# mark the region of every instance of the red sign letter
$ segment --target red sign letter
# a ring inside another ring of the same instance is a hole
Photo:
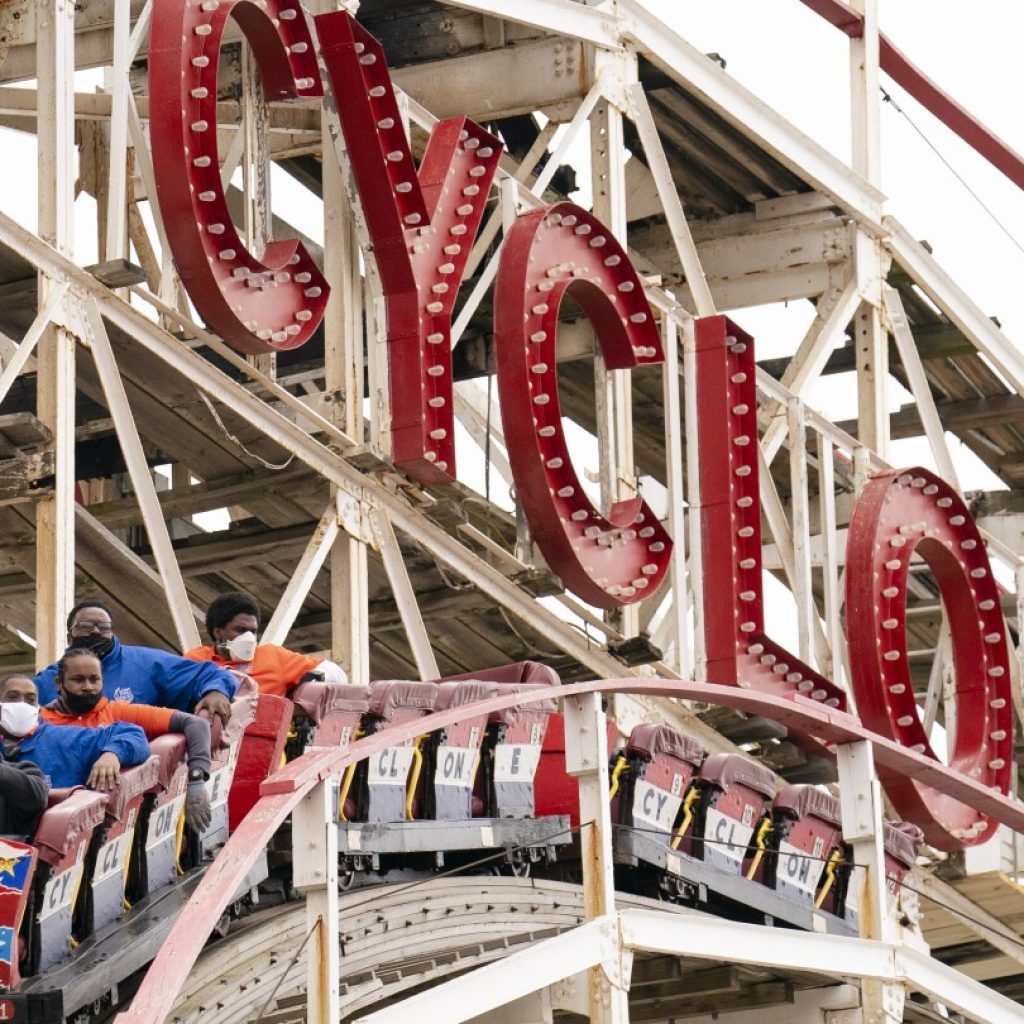
[[[534,538],[548,562],[570,590],[592,605],[609,608],[638,601],[656,591],[668,569],[673,543],[661,523],[641,498],[614,503],[606,519],[588,500],[572,465],[562,427],[557,385],[556,344],[559,305],[568,292],[589,316],[609,370],[663,362],[663,351],[639,277],[621,246],[598,220],[570,202],[523,214],[509,232],[503,249],[495,289],[495,333],[499,391],[502,419],[517,493]]]
[[[704,626],[709,682],[759,688],[788,698],[800,694],[844,710],[846,702],[844,691],[764,635],[761,532],[755,370],[753,339],[725,317],[717,316],[696,321],[696,355],[704,598]]]
[[[418,171],[414,166],[382,46],[344,11],[316,17],[316,28],[331,83],[386,302],[393,463],[426,485],[449,482],[455,475],[454,421],[450,349],[451,313],[502,150],[501,142],[467,118],[448,119],[435,125]]]
[[[221,184],[217,142],[217,74],[221,39],[229,14],[240,24],[257,60],[267,100],[323,95],[316,60],[303,10],[291,0],[266,0],[258,5],[250,0],[162,0],[154,5],[150,52],[151,121],[154,168],[162,219],[181,279],[206,322],[238,351],[255,354],[304,345],[322,319],[328,292],[324,278],[303,246],[295,241],[270,241],[259,260],[244,247],[231,220]]]
[[[951,631],[956,683],[955,741],[949,763],[953,770],[1008,794],[1013,756],[1013,729],[1008,654],[998,590],[980,533],[962,499],[949,485],[925,469],[915,468],[881,475],[870,480],[858,500],[850,525],[847,550],[846,599],[851,675],[859,712],[866,726],[914,750],[935,756],[918,714],[908,660],[905,628],[907,583],[911,558],[915,553],[926,561],[939,585]],[[881,774],[886,790],[900,814],[922,826],[929,844],[950,851],[986,841],[997,825],[974,809],[906,777]]]

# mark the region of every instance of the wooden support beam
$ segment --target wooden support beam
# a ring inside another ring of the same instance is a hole
[[[913,331],[920,358],[924,361],[947,359],[953,357],[973,354],[977,351],[956,327],[944,321],[937,321],[932,323],[914,324]],[[853,346],[848,344],[833,350],[821,371],[822,375],[852,372],[856,369],[856,354]],[[790,356],[761,360],[757,364],[776,379],[780,379],[791,361]],[[893,341],[889,347],[889,366],[897,367],[902,365],[898,349]]]
[[[977,399],[947,400],[936,402],[935,407],[944,430],[959,434],[974,430],[980,430],[1024,422],[1024,399],[1014,393]],[[893,439],[923,436],[925,431],[920,412],[917,406],[909,403],[890,415],[891,435]],[[856,421],[843,421],[836,425],[856,436]]]
[[[64,648],[66,638],[64,618],[74,602],[75,533],[74,524],[74,451],[75,339],[65,328],[49,324],[39,340],[37,358],[37,415],[54,438],[48,448],[54,459],[54,487],[51,495],[38,503],[36,515],[37,531],[36,564],[36,617],[37,667],[53,662]],[[70,0],[46,0],[36,6],[38,99],[41,116],[38,128],[38,231],[41,239],[66,256],[73,252],[74,142],[74,3]],[[41,303],[49,309],[56,281],[43,272],[38,277]]]
[[[262,642],[283,645],[288,633],[298,614],[339,533],[339,518],[335,501],[331,500],[315,529],[279,601],[272,617],[263,630]]]
[[[371,523],[385,570],[387,574],[420,678],[424,680],[435,679],[440,676],[436,661],[417,601],[394,530],[386,514],[379,510],[373,510],[370,514]]]
[[[201,644],[195,617],[190,612],[188,598],[152,478],[100,311],[95,302],[88,302],[86,312],[87,320],[91,333],[90,346],[132,482],[163,584],[170,613],[175,625],[180,648],[186,651]]]

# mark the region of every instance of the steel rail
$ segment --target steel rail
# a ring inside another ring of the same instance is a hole
[[[504,956],[549,936],[574,928],[584,920],[583,894],[580,885],[552,880],[470,875],[352,890],[341,895],[340,914],[344,952],[341,980],[344,1015],[362,1013],[423,983],[423,962],[435,961],[430,977],[435,983]],[[279,980],[278,1006],[297,1004],[306,985],[304,956],[285,970],[291,952],[301,940],[306,928],[302,903],[291,903],[259,917],[245,920],[228,937],[205,950],[173,1009],[174,1024],[236,1024],[250,1020]],[[664,902],[619,892],[616,906],[666,910]],[[672,909],[682,916],[699,916],[699,911],[681,907]],[[296,1019],[301,1018],[301,1006],[295,1005]]]
[[[1024,190],[1024,158],[960,104],[917,66],[883,33],[879,32],[879,67],[926,109],[1016,185]],[[863,15],[842,0],[801,0],[804,4],[850,38],[861,38],[864,30]]]
[[[800,697],[790,700],[749,689],[688,681],[622,678],[551,687],[530,693],[510,694],[431,714],[358,740],[346,749],[322,748],[308,752],[262,783],[260,800],[228,841],[187,904],[144,979],[128,1011],[117,1016],[115,1024],[159,1024],[164,1021],[213,928],[242,879],[287,815],[317,783],[366,758],[419,735],[474,717],[548,699],[566,699],[592,693],[635,693],[640,695],[705,701],[773,720],[797,732],[811,734],[828,743],[839,744],[867,741],[873,744],[876,763],[881,768],[900,773],[974,807],[1018,832],[1024,831],[1024,806],[933,760],[874,733],[850,715]]]

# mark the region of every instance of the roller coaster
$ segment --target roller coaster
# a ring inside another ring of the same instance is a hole
[[[949,270],[970,276],[940,234],[925,244],[896,218],[882,189],[882,119],[900,116],[925,136],[946,131],[1021,188],[1024,159],[930,78],[902,19],[873,0],[798,0],[739,15],[710,55],[640,1],[369,0],[9,0],[0,6],[0,116],[11,180],[0,216],[0,670],[30,672],[61,655],[65,611],[87,593],[105,600],[124,642],[183,651],[199,646],[203,607],[225,590],[253,593],[264,617],[259,639],[337,661],[352,683],[305,682],[279,697],[244,675],[227,729],[215,730],[211,825],[199,835],[184,825],[184,741],[164,737],[112,794],[55,790],[34,835],[0,838],[0,1020],[70,1024],[598,1021],[847,1024],[1024,1020],[1019,768],[1024,570],[1018,489],[1024,474],[1024,368],[1010,311],[982,309]],[[738,26],[783,53],[847,49],[849,161],[836,157],[744,84],[727,50]],[[28,224],[17,168],[34,160],[38,219]]]

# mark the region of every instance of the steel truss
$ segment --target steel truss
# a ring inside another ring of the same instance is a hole
[[[294,371],[265,356],[245,359],[198,323],[176,273],[159,210],[149,144],[145,55],[153,1],[103,0],[83,18],[67,0],[44,0],[29,25],[8,33],[0,80],[38,79],[36,91],[0,87],[0,120],[38,136],[40,201],[35,234],[0,214],[1,285],[15,310],[0,322],[0,403],[35,430],[31,452],[0,422],[20,479],[0,496],[12,540],[0,568],[7,641],[0,659],[12,667],[32,658],[14,631],[35,637],[37,665],[52,662],[64,645],[64,614],[85,584],[113,596],[128,639],[190,648],[198,642],[203,603],[260,554],[226,537],[221,574],[205,578],[212,550],[182,544],[182,519],[202,510],[242,504],[261,524],[267,551],[287,537],[290,554],[267,586],[275,599],[265,638],[327,648],[361,681],[376,673],[436,676],[453,657],[443,617],[474,602],[510,623],[480,639],[461,669],[541,651],[573,677],[704,680],[702,558],[697,517],[684,514],[698,502],[693,318],[770,302],[812,299],[817,315],[785,367],[758,368],[762,512],[772,538],[763,559],[793,592],[797,610],[796,654],[845,687],[848,673],[841,617],[845,532],[851,497],[872,473],[889,468],[889,434],[903,422],[885,404],[889,371],[908,386],[938,474],[957,485],[945,431],[959,431],[1013,485],[1024,460],[1013,425],[1023,419],[1024,359],[1017,347],[885,208],[878,186],[878,29],[874,0],[856,3],[864,28],[851,39],[854,167],[833,158],[633,0],[595,7],[562,0],[458,2],[440,8],[473,45],[454,61],[407,61],[398,36],[389,41],[411,139],[453,113],[497,120],[541,111],[549,121],[498,172],[497,198],[470,257],[466,293],[453,321],[452,344],[463,381],[456,395],[456,415],[496,476],[511,482],[500,416],[477,381],[495,370],[480,310],[490,295],[503,239],[517,214],[558,198],[563,166],[588,139],[595,211],[624,243],[643,273],[666,353],[652,414],[640,385],[602,367],[586,322],[565,324],[558,344],[568,410],[597,438],[602,503],[636,494],[642,473],[664,484],[675,551],[669,587],[642,605],[601,616],[552,584],[522,521],[465,488],[433,494],[397,476],[387,459],[387,391],[380,288],[373,261],[359,256],[366,234],[332,103],[266,104],[244,44],[229,66],[217,127],[225,183],[242,170],[235,218],[255,249],[272,236],[299,234],[271,212],[271,164],[286,166],[323,200],[324,246],[307,243],[332,288],[321,366]],[[732,926],[702,921],[684,940],[667,922],[633,911],[614,912],[601,760],[585,743],[602,728],[596,699],[567,702],[584,805],[595,822],[586,926],[554,942],[573,951],[548,978],[552,947],[520,953],[514,982],[497,987],[484,971],[420,996],[386,1018],[406,1019],[456,997],[467,1018],[588,970],[591,1019],[624,1021],[631,948],[746,960],[762,941]],[[840,955],[861,984],[866,1019],[896,1020],[905,984],[977,1020],[1008,1020],[1020,1010],[927,957],[901,948],[883,913],[864,943],[789,935],[768,960],[826,973]],[[327,958],[338,913],[323,781],[305,795],[295,831],[315,840],[298,873],[311,916],[332,925],[316,940]],[[952,715],[940,599],[928,576],[914,582],[923,668],[916,679],[927,723]],[[843,792],[869,795],[863,807],[844,806],[846,831],[864,864],[878,859],[881,801],[869,745],[853,742],[838,760]],[[622,687],[611,706],[622,729],[646,715],[678,726],[714,750],[733,749],[736,721]],[[856,424],[836,424],[806,403],[809,388],[836,360],[850,325],[860,408]],[[678,181],[687,123],[722,150],[745,154],[747,167],[724,166],[721,180]],[[96,196],[100,266],[86,271],[73,260],[72,213],[77,179]],[[101,434],[116,437],[120,461],[102,471],[76,507],[76,443]],[[1018,626],[1024,562],[995,521],[985,534],[990,556],[1016,584],[1003,609]],[[1002,420],[994,427],[951,386],[940,359],[969,358],[979,393],[996,399]],[[726,182],[760,174],[778,192],[725,211]],[[969,927],[1023,965],[1024,956],[982,909]],[[96,95],[74,92],[75,67],[109,67],[108,87]],[[149,468],[169,456],[174,465],[171,491],[159,492]],[[764,742],[757,751],[784,766],[797,753]],[[402,633],[385,646],[370,628],[386,619]],[[260,489],[275,479],[304,487],[300,496]],[[331,995],[308,1019],[337,1019]],[[36,398],[28,421],[17,396],[30,385]],[[596,380],[581,385],[572,368],[593,363]],[[131,502],[113,492],[114,474],[130,482]],[[173,407],[193,387],[196,416]],[[13,3],[0,16],[8,29],[23,9]],[[1013,699],[1021,713],[1019,645]],[[93,403],[76,421],[76,393]],[[623,168],[626,139],[638,158]],[[173,384],[144,380],[155,368]],[[923,318],[922,294],[939,314]]]

